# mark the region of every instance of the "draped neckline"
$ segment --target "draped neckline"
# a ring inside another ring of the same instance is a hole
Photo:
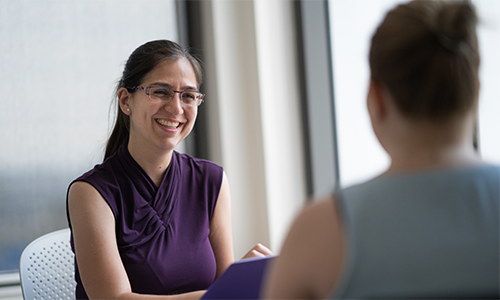
[[[128,141],[124,142],[118,150],[120,161],[132,183],[137,191],[141,196],[156,212],[159,216],[163,216],[163,221],[168,221],[169,218],[177,200],[177,197],[172,197],[180,184],[180,168],[176,151],[173,151],[172,156],[159,187],[151,178],[138,163],[137,163],[128,150]]]

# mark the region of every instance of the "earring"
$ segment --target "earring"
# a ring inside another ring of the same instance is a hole
[[[127,112],[130,112],[130,110],[131,109],[127,108]]]

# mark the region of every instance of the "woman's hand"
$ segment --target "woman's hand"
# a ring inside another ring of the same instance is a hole
[[[259,257],[271,256],[273,255],[272,251],[263,245],[259,243],[256,245],[245,254],[242,258],[243,259]]]

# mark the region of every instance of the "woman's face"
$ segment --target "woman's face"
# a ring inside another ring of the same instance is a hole
[[[129,101],[120,101],[122,111],[130,116],[130,142],[135,143],[141,147],[156,147],[162,151],[171,151],[190,133],[194,125],[197,115],[197,106],[190,106],[185,104],[180,101],[180,96],[177,92],[171,101],[165,102],[157,102],[152,100],[141,90],[129,95]],[[163,61],[145,77],[141,85],[144,88],[157,84],[166,85],[172,89],[178,91],[197,91],[197,83],[194,71],[189,61],[183,57],[174,61]]]

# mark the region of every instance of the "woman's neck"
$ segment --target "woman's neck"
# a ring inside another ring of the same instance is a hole
[[[474,151],[472,147],[448,146],[450,147],[425,147],[409,149],[405,151],[401,151],[396,155],[391,155],[391,164],[387,172],[388,173],[420,170],[431,169],[450,168],[471,165],[478,165],[481,161]]]
[[[153,147],[146,147],[141,143],[136,142],[131,138],[128,144],[128,148],[129,152],[132,157],[154,182],[158,187],[162,181],[166,171],[170,163],[172,156],[173,150],[167,151],[162,149],[158,149]]]
[[[472,140],[472,127],[469,122],[418,122],[402,128],[392,143],[392,148],[388,151],[391,158],[391,164],[387,172],[389,173],[406,171],[443,168],[448,168],[479,164],[480,159],[473,147]]]

